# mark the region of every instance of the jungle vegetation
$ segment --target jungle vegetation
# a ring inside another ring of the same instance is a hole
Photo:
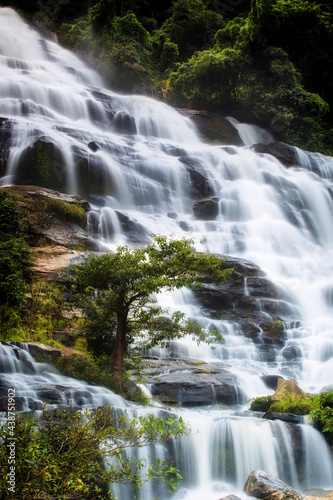
[[[8,0],[8,4],[20,10],[34,23],[56,33],[61,43],[75,50],[99,70],[110,88],[123,93],[142,93],[163,99],[175,106],[210,110],[270,129],[276,138],[304,148],[332,155],[333,94],[332,90],[333,48],[332,2],[308,0],[165,0],[158,2],[151,0],[58,0],[36,2],[17,0]]]

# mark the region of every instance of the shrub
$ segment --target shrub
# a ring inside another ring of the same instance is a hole
[[[253,411],[257,411],[266,412],[269,410],[271,403],[271,396],[265,396],[261,397],[258,397],[251,401],[250,410]]]
[[[317,424],[320,429],[331,443],[333,444],[333,390],[329,390],[331,391],[324,392],[315,397],[314,402],[313,408],[310,414],[310,419]]]

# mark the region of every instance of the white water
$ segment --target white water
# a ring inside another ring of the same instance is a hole
[[[287,344],[298,348],[299,356],[289,363],[278,351],[275,362],[265,362],[252,340],[244,338],[240,326],[229,321],[213,321],[225,338],[224,345],[198,347],[189,339],[182,340],[177,347],[182,357],[222,364],[238,377],[246,399],[272,392],[262,383],[261,376],[272,374],[296,380],[303,390],[317,392],[333,383],[333,272],[333,217],[332,186],[333,158],[297,151],[299,166],[287,169],[269,155],[258,155],[245,147],[233,147],[234,154],[230,155],[223,147],[208,145],[200,141],[193,125],[169,106],[142,96],[121,96],[103,88],[101,78],[69,52],[50,41],[42,41],[37,33],[26,26],[12,10],[0,9],[0,116],[15,120],[6,174],[1,185],[16,183],[15,176],[23,151],[41,137],[48,137],[60,149],[66,169],[67,192],[80,195],[82,180],[75,170],[76,150],[91,165],[104,172],[105,186],[92,186],[89,195],[92,206],[89,223],[92,237],[98,238],[112,249],[118,244],[146,241],[150,232],[193,237],[199,250],[235,256],[257,263],[284,293],[289,312],[283,320],[288,321]],[[174,498],[218,500],[222,492],[240,490],[252,468],[262,468],[297,486],[312,486],[316,474],[319,486],[332,486],[331,459],[320,435],[309,426],[304,426],[306,463],[317,473],[304,478],[298,473],[286,425],[245,417],[233,417],[222,409],[209,409],[186,411],[187,418],[198,430],[180,446],[178,461],[185,477],[184,490]],[[214,221],[195,220],[190,174],[185,165],[192,165],[208,180],[211,192],[219,198],[219,213]],[[172,308],[181,309],[208,326],[212,321],[199,308],[190,291],[184,291],[159,299]],[[232,474],[221,456],[221,469],[217,469],[213,443],[219,442],[218,450],[226,449],[225,435],[232,435],[236,469]],[[15,383],[26,398],[34,396],[31,378],[27,382],[16,364],[7,371],[16,374]],[[47,370],[44,378],[38,367],[36,382],[65,385],[72,384]],[[135,238],[130,238],[122,231],[119,212],[137,227]],[[238,126],[248,144],[258,139],[258,129]],[[129,122],[132,128],[121,134],[116,124]],[[88,145],[92,140],[99,147],[94,153]],[[147,492],[144,500],[151,500],[153,493]],[[161,350],[160,355],[168,357],[170,352]],[[98,404],[89,400],[85,404]]]

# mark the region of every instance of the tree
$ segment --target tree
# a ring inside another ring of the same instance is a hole
[[[47,500],[86,499],[94,500],[116,498],[108,490],[108,486],[113,483],[129,484],[136,492],[145,481],[155,481],[162,486],[161,480],[174,491],[182,478],[176,468],[158,460],[148,467],[147,459],[132,459],[125,453],[127,449],[156,445],[189,433],[189,428],[181,418],[166,418],[149,415],[135,419],[119,414],[119,410],[111,407],[101,407],[83,412],[71,408],[64,410],[44,411],[40,421],[30,415],[24,415],[17,419],[15,430],[16,441],[13,446],[13,428],[9,426],[2,426],[0,430],[0,442],[8,444],[0,447],[0,498],[4,500],[11,498],[36,500],[41,499]],[[13,456],[13,447],[17,450]]]
[[[90,255],[86,264],[74,266],[73,282],[78,292],[78,301],[87,315],[92,314],[95,320],[100,315],[102,321],[116,319],[116,331],[110,331],[110,335],[114,337],[112,344],[111,369],[118,377],[123,386],[123,372],[124,356],[128,345],[134,341],[135,336],[141,335],[149,346],[164,344],[171,338],[179,338],[191,332],[198,340],[208,339],[207,332],[191,319],[186,319],[182,313],[176,312],[169,317],[162,316],[168,312],[158,306],[152,296],[161,291],[170,291],[184,287],[202,287],[202,274],[209,273],[215,285],[221,282],[233,271],[221,269],[221,259],[216,256],[196,252],[192,247],[193,241],[184,239],[177,240],[163,236],[153,236],[153,243],[144,248],[132,250],[125,246],[119,247],[114,254]]]

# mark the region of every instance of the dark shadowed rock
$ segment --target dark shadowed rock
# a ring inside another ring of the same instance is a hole
[[[244,492],[250,496],[265,500],[302,500],[302,497],[300,493],[282,481],[263,471],[252,471],[248,477],[244,487]]]
[[[168,359],[164,360],[145,361],[145,366],[144,375],[150,377],[147,381],[151,387],[151,392],[153,396],[157,396],[161,401],[171,404],[178,404],[182,406],[198,406],[209,405],[218,403],[229,404],[234,404],[242,401],[243,397],[238,378],[230,372],[222,367],[206,363],[187,360]]]
[[[147,244],[149,241],[149,235],[145,227],[141,224],[135,221],[126,215],[121,212],[116,211],[117,216],[122,229],[126,236],[132,243],[136,243]]]
[[[237,131],[228,120],[216,113],[203,110],[199,111],[195,110],[177,109],[181,114],[191,119],[197,127],[202,138],[207,142],[217,144],[236,145],[241,146],[242,142]]]
[[[197,198],[212,196],[214,193],[214,189],[210,181],[206,178],[204,169],[202,167],[200,162],[196,158],[185,156],[180,157],[180,161],[185,164],[191,180],[193,192],[193,196]]]
[[[299,424],[303,422],[303,418],[302,416],[289,413],[282,413],[270,411],[268,411],[261,417],[268,420],[280,420],[288,423]]]
[[[261,377],[261,379],[265,384],[268,388],[275,390],[276,390],[278,382],[278,379],[281,378],[279,375],[265,375]]]
[[[6,173],[7,163],[10,151],[10,143],[13,129],[16,122],[15,121],[0,117],[0,177],[3,177]]]
[[[66,192],[67,188],[66,169],[64,157],[59,147],[55,145],[51,138],[43,136],[36,140],[34,144],[23,150],[20,156],[16,171],[15,183],[23,185],[34,185],[43,187],[58,191]]]
[[[258,153],[266,154],[270,154],[276,158],[284,165],[288,167],[297,165],[297,159],[295,147],[281,142],[274,142],[269,144],[256,144],[251,147]]]
[[[134,117],[131,116],[126,113],[122,112],[119,112],[115,117],[114,122],[114,126],[116,131],[122,134],[129,134],[131,135],[136,134],[137,131],[135,122]]]
[[[194,202],[193,207],[195,218],[205,220],[214,220],[217,216],[219,212],[219,204],[220,198],[216,197],[207,197],[201,199]]]

